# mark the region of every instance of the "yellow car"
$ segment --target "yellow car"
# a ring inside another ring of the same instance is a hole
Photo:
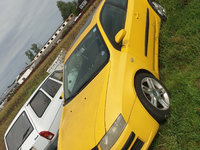
[[[141,0],[103,0],[102,2],[86,23],[75,40],[66,56],[64,66],[64,103],[59,133],[58,146],[58,150],[125,150],[132,149],[130,150],[148,149],[159,128],[159,123],[163,121],[169,113],[169,97],[166,88],[159,82],[158,57],[158,44],[161,19],[166,19],[165,10],[157,3],[153,1]]]

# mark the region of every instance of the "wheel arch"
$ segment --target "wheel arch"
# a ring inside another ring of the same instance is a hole
[[[148,73],[154,76],[156,75],[151,72],[145,69],[140,69],[135,73],[134,78],[135,81],[135,76],[136,76],[141,73]]]

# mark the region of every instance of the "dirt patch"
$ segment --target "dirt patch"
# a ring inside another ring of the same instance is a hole
[[[186,5],[188,5],[190,2],[190,0],[183,0],[183,4]]]
[[[170,40],[175,43],[177,44],[187,40],[185,37],[177,36],[171,36]]]
[[[196,112],[200,117],[200,108],[196,108]],[[200,132],[200,131],[199,130],[199,132]]]
[[[199,77],[196,81],[197,88],[200,90],[200,79]]]

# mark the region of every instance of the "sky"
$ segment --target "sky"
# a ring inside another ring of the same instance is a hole
[[[14,81],[21,71],[26,67],[26,63],[30,62],[25,54],[25,50],[30,49],[32,43],[38,43],[43,45],[61,24],[62,22],[62,18],[58,9],[56,5],[56,0],[0,0],[0,60],[0,95],[5,91],[10,84]],[[65,1],[70,1],[68,0],[62,0]]]

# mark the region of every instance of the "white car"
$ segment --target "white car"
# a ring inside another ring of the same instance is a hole
[[[7,150],[41,150],[54,149],[57,147],[57,143],[58,133],[62,111],[63,101],[60,96],[62,92],[62,71],[55,71],[45,79],[35,91],[24,105],[20,110],[8,128],[4,136],[5,145]]]

